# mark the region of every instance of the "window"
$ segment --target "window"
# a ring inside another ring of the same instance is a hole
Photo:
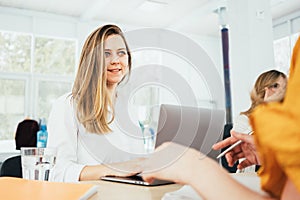
[[[64,93],[71,91],[71,88],[75,71],[75,58],[77,45],[77,41],[73,39],[52,38],[48,37],[22,33],[0,31],[0,86],[1,90],[0,99],[0,140],[13,140],[17,124],[27,117],[35,119],[44,117],[47,119],[50,111],[52,102]]]
[[[274,41],[274,50],[275,62],[275,66],[277,69],[282,71],[286,73],[288,72],[291,53],[290,41],[289,37],[284,37],[284,38]]]
[[[273,21],[273,32],[274,40],[273,45],[274,49],[275,67],[279,70],[285,72],[287,75],[289,72],[289,70],[292,52],[295,44],[300,34],[299,29],[300,31],[300,12],[296,10],[296,12],[277,20]]]
[[[297,33],[290,36],[275,40],[274,43],[274,51],[275,63],[275,67],[279,70],[284,72],[287,74],[288,74],[293,48],[299,36],[299,33]]]
[[[38,117],[39,116],[47,118],[50,112],[52,103],[57,99],[57,97],[61,95],[71,91],[71,83],[69,82],[48,81],[45,81],[41,80],[43,81],[38,81],[38,87],[37,104],[37,108],[36,106],[37,112],[36,111]]]
[[[25,111],[25,82],[24,80],[10,79],[0,79],[0,89],[1,93],[0,98],[0,121],[1,119],[0,128],[0,140],[6,140],[11,139],[14,137],[15,125],[15,121],[16,123],[19,119],[24,117]]]
[[[31,36],[29,35],[23,34],[19,34],[4,32],[0,32],[0,72],[30,72],[31,58],[30,54],[31,52]]]
[[[75,42],[71,40],[57,39],[48,38],[42,37],[36,37],[35,41],[34,56],[34,73],[51,74],[70,75],[74,74],[75,58],[74,60],[75,52]]]

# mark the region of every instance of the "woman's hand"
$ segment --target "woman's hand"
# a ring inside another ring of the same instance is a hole
[[[206,157],[202,154],[194,149],[183,146],[175,143],[167,142],[158,147],[152,155],[145,161],[144,170],[142,176],[145,181],[151,182],[155,179],[169,180],[177,183],[186,184],[190,183],[194,181],[195,171],[200,170],[198,161],[199,162],[203,161]],[[204,168],[205,164],[202,165]]]
[[[86,180],[98,180],[103,176],[123,176],[121,177],[131,176],[139,173],[142,171],[142,167],[144,159],[145,158],[139,158],[132,160],[123,162],[113,163],[104,164],[100,165],[86,166],[81,171],[79,180],[81,181]]]
[[[122,162],[114,163],[102,164],[104,165],[106,169],[104,173],[106,177],[107,176],[118,176],[125,177],[134,175],[139,173],[142,171],[142,167],[144,159],[145,158],[138,158],[133,160]]]
[[[260,163],[254,142],[253,136],[251,135],[244,134],[238,133],[234,131],[231,131],[231,137],[228,138],[215,144],[211,147],[215,150],[219,150],[233,144],[239,140],[240,140],[244,141],[239,145],[237,146],[227,153],[225,155],[227,161],[229,166],[233,166],[235,162],[241,158],[245,158],[245,160],[240,163],[237,167],[238,169],[242,169],[249,166],[254,165],[259,165]]]
[[[285,85],[283,86],[282,86],[277,83],[276,83],[270,87],[266,87],[265,90],[264,102],[279,102],[283,100],[285,95],[286,89]]]

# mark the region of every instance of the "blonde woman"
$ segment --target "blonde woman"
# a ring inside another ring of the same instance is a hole
[[[275,101],[281,102],[283,101],[286,89],[287,79],[286,75],[280,71],[274,70],[270,70],[261,74],[257,79],[252,90],[250,95],[251,101],[251,105],[249,109],[245,111],[240,113],[240,114],[235,120],[233,127],[234,131],[246,134],[251,133],[252,129],[249,123],[249,117],[253,110],[259,105],[264,102],[272,102],[270,101],[277,102]],[[237,172],[255,172],[255,165],[250,166],[246,168],[241,168],[242,164],[238,166]],[[242,159],[238,161],[241,163],[249,161]],[[258,159],[258,164],[260,163]]]
[[[89,35],[83,47],[77,73],[71,94],[67,94],[59,98],[54,104],[48,120],[48,129],[49,133],[48,146],[57,148],[57,162],[52,175],[54,181],[73,182],[83,180],[97,180],[102,176],[109,175],[128,176],[136,173],[140,171],[138,162],[129,160],[136,156],[127,152],[142,151],[143,145],[141,141],[129,137],[122,133],[114,124],[114,104],[116,100],[116,90],[121,81],[123,81],[130,72],[131,68],[131,54],[128,45],[120,28],[114,25],[106,25],[97,29]]]

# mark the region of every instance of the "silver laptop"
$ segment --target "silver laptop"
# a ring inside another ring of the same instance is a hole
[[[224,111],[215,109],[200,108],[183,106],[161,104],[160,110],[155,147],[157,147],[165,142],[170,141],[186,146],[196,149],[206,155],[216,160],[219,151],[212,151],[211,146],[222,138],[225,115]],[[146,182],[139,176],[124,177],[106,176],[100,178],[104,180],[148,186],[154,186],[167,184],[171,184],[173,182],[161,180],[156,180],[151,183]]]
[[[156,147],[164,143],[165,142],[170,141],[186,146],[193,148],[199,151],[215,160],[219,152],[211,149],[212,145],[219,141],[222,137],[225,120],[225,113],[223,110],[194,107],[182,106],[170,105],[162,104],[161,106],[158,125],[156,143]]]

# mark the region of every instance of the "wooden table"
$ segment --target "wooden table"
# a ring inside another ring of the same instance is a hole
[[[92,200],[99,200],[97,199],[106,200],[134,200],[138,199],[145,200],[161,200],[161,199],[165,193],[177,190],[182,187],[182,185],[176,184],[165,185],[159,186],[144,186],[128,184],[105,181],[98,180],[100,181],[83,181],[80,183],[85,183],[90,184],[97,185],[99,186],[97,194],[96,194],[89,199]]]
[[[85,183],[99,186],[97,193],[88,200],[100,200],[98,199],[105,200],[137,200],[135,199],[142,200],[161,200],[165,193],[171,192],[180,189],[183,185],[175,184],[166,185],[158,186],[144,186],[128,184],[114,182],[104,181],[98,180],[100,181],[83,181],[79,183]],[[239,182],[249,188],[257,192],[263,194],[267,194],[260,189],[260,184],[259,177],[254,173],[235,173],[230,175]],[[198,195],[197,196],[193,196],[193,198],[198,199],[202,199]]]

